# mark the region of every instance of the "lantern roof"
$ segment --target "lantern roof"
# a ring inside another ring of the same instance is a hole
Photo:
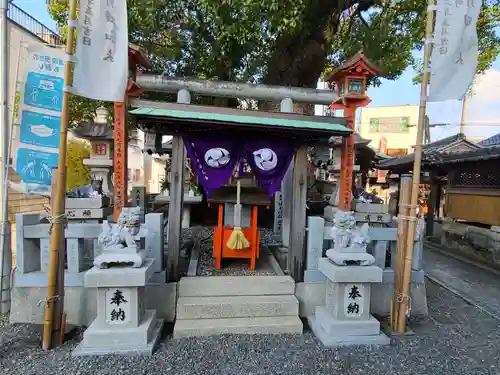
[[[326,79],[327,82],[334,82],[347,75],[357,74],[357,75],[370,77],[377,76],[382,74],[382,70],[374,64],[364,55],[363,51],[360,51],[354,55],[346,61],[338,68],[331,73]]]
[[[134,63],[135,65],[140,66],[146,69],[150,69],[151,67],[151,62],[148,56],[146,51],[141,47],[137,45],[130,43],[128,43],[128,53],[130,61]]]

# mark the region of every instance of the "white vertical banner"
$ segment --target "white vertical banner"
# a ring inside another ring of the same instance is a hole
[[[477,69],[478,43],[476,25],[482,4],[481,0],[438,0],[431,63],[430,91],[428,101],[434,102],[457,99],[462,99],[473,80]]]
[[[128,76],[128,39],[127,6],[126,0],[80,0],[80,18],[78,24],[78,34],[73,88],[71,89],[74,94],[97,100],[123,102],[125,95]]]

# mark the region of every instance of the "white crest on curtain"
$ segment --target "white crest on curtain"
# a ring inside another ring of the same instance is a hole
[[[226,166],[230,161],[230,153],[226,149],[219,147],[215,148],[212,148],[206,151],[204,157],[206,164],[211,167],[216,168],[220,168]]]
[[[278,158],[276,154],[272,149],[268,148],[263,148],[258,150],[253,153],[254,157],[254,161],[257,167],[264,171],[270,171],[276,168],[278,162]]]

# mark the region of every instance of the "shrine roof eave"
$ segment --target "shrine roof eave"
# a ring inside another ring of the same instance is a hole
[[[161,134],[186,134],[203,131],[221,131],[225,133],[229,131],[274,134],[280,136],[311,140],[323,139],[334,135],[339,136],[347,136],[353,132],[346,126],[347,122],[344,118],[338,118],[322,116],[308,116],[286,113],[280,113],[256,111],[247,111],[227,108],[167,103],[149,102],[135,99],[131,104],[135,106],[140,103],[139,107],[132,109],[129,113],[137,118],[138,125],[141,129],[155,132]]]

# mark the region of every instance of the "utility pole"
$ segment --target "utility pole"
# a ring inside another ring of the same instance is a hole
[[[467,111],[468,93],[466,93],[463,98],[462,103],[462,109],[460,127],[460,132],[461,134],[465,134],[466,113]]]
[[[10,138],[9,129],[9,110],[8,105],[9,99],[8,80],[9,76],[8,61],[10,54],[10,49],[8,43],[8,31],[7,22],[8,0],[0,0],[0,105],[0,157],[1,155],[0,165],[0,238],[0,313],[8,313],[10,310],[10,280],[12,265],[12,254],[10,237],[11,229],[8,219],[8,211],[7,186],[6,186],[10,156],[9,153],[9,142]]]

